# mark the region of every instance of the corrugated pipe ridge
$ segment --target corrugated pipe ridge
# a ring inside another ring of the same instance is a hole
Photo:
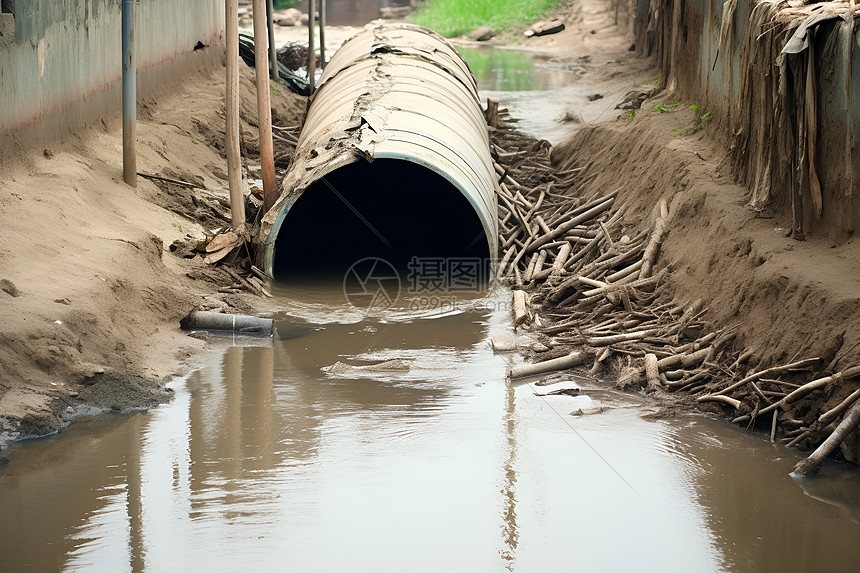
[[[281,196],[263,217],[261,229],[259,262],[268,274],[280,279],[278,267],[307,251],[307,242],[326,239],[322,259],[338,248],[332,236],[342,232],[339,244],[348,248],[360,234],[370,237],[365,255],[385,257],[385,252],[426,255],[431,244],[437,247],[435,254],[480,256],[490,262],[497,252],[498,226],[495,194],[497,182],[491,158],[486,124],[474,77],[456,50],[442,37],[431,30],[411,24],[372,24],[346,42],[330,61],[311,100],[294,159],[281,187]],[[342,220],[328,221],[329,213],[336,218],[338,212],[344,213]],[[343,228],[350,216],[357,224],[349,229]],[[311,207],[312,194],[320,198],[316,207]],[[440,243],[451,250],[447,253],[437,250]],[[405,220],[398,228],[391,219]]]

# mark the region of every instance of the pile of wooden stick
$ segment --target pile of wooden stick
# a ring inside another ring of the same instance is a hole
[[[665,272],[653,275],[654,263],[669,224],[668,204],[662,200],[658,219],[651,233],[627,231],[623,221],[624,208],[615,208],[618,191],[582,199],[580,192],[583,184],[579,168],[559,173],[550,166],[547,144],[502,129],[497,131],[494,144],[499,178],[500,261],[497,267],[497,278],[509,281],[519,289],[532,291],[532,302],[541,304],[555,324],[545,332],[558,335],[574,330],[580,334],[560,338],[572,343],[586,343],[587,339],[596,346],[671,335],[686,329],[688,320],[677,320],[667,328],[656,326],[669,324],[661,314],[667,305],[654,310],[654,303],[659,294],[657,288],[665,276]],[[592,334],[584,336],[583,327]]]
[[[813,447],[833,433],[838,420],[860,420],[853,409],[860,409],[860,390],[851,392],[842,382],[860,376],[860,367],[825,376],[833,368],[814,357],[754,371],[755,354],[744,350],[736,337],[737,328],[716,329],[704,319],[708,309],[701,301],[679,303],[663,286],[669,274],[666,268],[655,274],[660,248],[673,222],[667,201],[660,200],[648,231],[638,231],[627,225],[618,191],[582,198],[588,180],[580,168],[556,173],[551,166],[548,144],[517,133],[501,122],[493,132],[493,149],[499,181],[498,202],[500,229],[498,278],[514,287],[515,325],[546,335],[562,353],[576,348],[595,358],[590,372],[617,372],[620,388],[648,388],[665,392],[683,392],[704,408],[716,404],[735,423],[753,426],[763,415],[770,424],[771,441],[781,438],[786,444]],[[847,397],[825,412],[809,405],[825,403],[837,389]]]

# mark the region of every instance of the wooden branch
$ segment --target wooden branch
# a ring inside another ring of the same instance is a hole
[[[846,437],[860,425],[860,403],[855,403],[843,420],[829,437],[806,459],[799,462],[794,469],[795,473],[808,476],[817,474],[824,459],[832,453]]]
[[[654,231],[643,255],[643,263],[639,275],[639,279],[643,279],[650,276],[654,262],[656,261],[657,253],[664,240],[669,228],[669,224],[668,219],[661,218],[656,222]]]
[[[524,364],[511,368],[509,375],[511,380],[572,368],[584,364],[586,354],[578,352],[572,352],[566,356],[532,364]]]
[[[820,416],[817,422],[822,426],[826,426],[837,418],[855,402],[860,398],[860,388],[851,394],[838,405]]]
[[[513,303],[514,325],[515,328],[525,323],[529,318],[528,306],[526,299],[526,293],[522,290],[515,290],[513,293]]]
[[[662,273],[655,276],[637,280],[623,284],[616,283],[614,284],[607,284],[600,281],[593,281],[585,283],[598,288],[582,292],[583,297],[588,297],[602,295],[624,289],[641,288],[655,285],[661,281],[664,275]],[[578,279],[582,282],[589,279],[585,279],[583,276]]]
[[[184,181],[156,175],[149,174],[141,172],[137,172],[137,175],[141,176],[149,179],[162,181],[173,184],[190,188],[203,188],[198,185]]]
[[[860,376],[860,367],[852,367],[836,374],[815,380],[803,385],[789,394],[784,398],[773,404],[763,409],[758,413],[763,414],[786,405],[794,402],[813,391],[826,386],[831,383]]]
[[[656,332],[656,330],[652,329],[610,336],[600,337],[591,337],[586,339],[586,344],[590,346],[606,346],[622,342],[626,342],[630,341],[639,340]]]
[[[741,410],[741,401],[727,396],[713,395],[700,396],[696,401],[700,403],[708,401],[714,401],[723,403],[727,404],[731,406],[736,410]]]
[[[658,389],[662,388],[662,384],[659,375],[658,360],[655,354],[649,353],[645,355],[644,362],[645,375],[648,383],[652,388]]]
[[[572,218],[568,221],[559,226],[553,231],[538,238],[529,246],[528,251],[532,252],[541,246],[553,240],[562,235],[568,230],[583,222],[594,218],[598,215],[609,209],[614,201],[614,197],[609,196],[601,202],[579,215]]]
[[[785,365],[771,368],[757,372],[726,388],[715,393],[717,395],[723,395],[735,390],[747,384],[748,382],[755,381],[763,377],[808,367],[817,363],[820,359],[817,357],[799,361]]]
[[[700,364],[711,352],[713,347],[708,346],[691,353],[675,355],[659,360],[657,364],[660,371],[664,371],[673,370],[679,368],[688,368]]]
[[[496,278],[500,279],[504,274],[504,270],[509,260],[516,249],[516,247],[510,247],[506,252],[498,266]]]

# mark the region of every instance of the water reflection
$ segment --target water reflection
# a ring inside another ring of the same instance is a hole
[[[517,122],[517,128],[527,135],[557,143],[567,138],[580,123],[593,121],[600,115],[612,109],[614,103],[596,108],[584,105],[595,88],[587,82],[579,81],[585,69],[577,63],[554,61],[545,56],[525,51],[506,49],[457,47],[460,53],[468,64],[476,79],[482,100],[488,97],[498,98],[502,107],[508,109]],[[570,110],[578,110],[572,116]]]
[[[564,88],[577,78],[577,68],[570,65],[551,62],[548,57],[524,51],[507,49],[457,47],[458,51],[467,62],[478,84],[479,90],[497,92],[548,91]]]
[[[833,463],[825,469],[826,474],[816,479],[796,480],[789,475],[798,459],[782,447],[774,447],[764,440],[744,434],[719,422],[700,420],[695,423],[696,433],[679,430],[673,439],[678,452],[704,469],[695,481],[697,496],[707,516],[708,526],[723,557],[727,571],[799,570],[856,571],[860,550],[857,543],[860,527],[855,517],[860,509],[860,481],[857,470],[844,468],[838,472]],[[825,498],[825,503],[815,497],[815,492]],[[740,545],[736,542],[739,538],[749,541]]]
[[[514,385],[510,380],[505,380],[505,396],[504,427],[506,442],[504,468],[504,477],[501,491],[503,498],[502,546],[498,551],[504,561],[506,569],[513,572],[516,559],[516,553],[519,537],[519,529],[517,521],[517,500],[516,495],[517,469],[517,422],[515,392]]]
[[[59,437],[27,443],[10,453],[15,461],[0,472],[0,552],[3,556],[3,571],[59,571],[68,563],[86,565],[95,562],[117,567],[117,571],[127,570],[130,559],[129,523],[139,515],[139,506],[127,503],[128,497],[139,483],[139,471],[134,473],[140,449],[139,438],[145,414],[122,420],[118,431],[116,419],[94,420],[75,426]]]
[[[429,320],[405,306],[381,316],[367,316],[341,303],[342,293],[318,290],[283,299],[286,311],[275,320],[284,337],[250,347],[228,346],[176,387],[175,401],[150,413],[87,421],[54,438],[22,444],[8,453],[12,463],[0,470],[0,548],[4,571],[232,571],[245,569],[319,571],[545,571],[571,567],[592,571],[749,571],[815,569],[844,570],[859,559],[860,524],[850,518],[857,505],[850,486],[857,473],[839,473],[847,482],[824,476],[834,488],[801,487],[787,476],[795,458],[722,424],[696,418],[654,422],[639,417],[647,405],[640,397],[615,393],[599,382],[576,378],[584,395],[537,397],[532,383],[505,384],[506,357],[493,354],[486,341],[493,336],[512,336],[507,312],[467,302],[459,311]],[[570,415],[589,404],[608,407],[605,413],[588,416]],[[502,309],[503,291],[482,299]],[[388,371],[367,367],[398,359]]]

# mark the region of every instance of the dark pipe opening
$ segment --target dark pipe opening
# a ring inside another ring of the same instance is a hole
[[[435,172],[411,162],[391,159],[378,159],[371,163],[362,160],[340,168],[308,187],[288,212],[275,243],[273,273],[276,280],[291,283],[322,279],[341,280],[357,262],[370,258],[385,261],[398,272],[402,286],[414,291],[439,290],[468,292],[471,288],[483,289],[488,281],[490,265],[488,242],[477,213],[460,191]]]

